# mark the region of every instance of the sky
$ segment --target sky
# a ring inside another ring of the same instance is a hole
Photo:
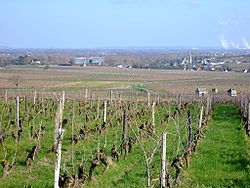
[[[0,46],[6,46],[14,48],[94,48],[117,47],[221,47],[226,49],[235,48],[246,48],[250,49],[250,0],[0,0]]]

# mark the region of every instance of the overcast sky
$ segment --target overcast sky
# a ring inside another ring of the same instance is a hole
[[[208,47],[241,48],[250,48],[250,0],[0,0],[0,5],[1,9],[0,14],[0,46],[6,46],[20,48],[87,48],[110,47],[161,47],[176,46],[197,47],[195,46]]]

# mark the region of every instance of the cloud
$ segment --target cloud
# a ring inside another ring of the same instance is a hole
[[[225,19],[227,20],[221,20],[217,21],[217,23],[224,26],[231,25],[238,25],[239,23],[239,21],[230,19]]]
[[[245,37],[242,37],[242,41],[244,46],[246,49],[250,49],[250,45]]]
[[[227,40],[222,36],[221,35],[220,40],[221,44],[223,48],[228,49],[230,44],[231,43]]]
[[[230,40],[226,39],[224,36],[220,36],[220,42],[223,48],[226,49],[232,48],[235,49],[240,49],[240,44],[241,43]]]
[[[240,48],[240,44],[238,42],[230,41],[229,42],[232,48],[239,49]]]
[[[223,35],[221,37],[220,35],[220,40],[221,46],[225,49],[238,49],[242,48],[242,47],[246,49],[250,49],[250,45],[247,39],[244,37],[241,38],[242,43],[240,45],[240,42],[236,42],[231,40],[226,39]]]

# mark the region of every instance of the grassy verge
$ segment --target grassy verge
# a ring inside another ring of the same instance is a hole
[[[199,143],[196,154],[193,155],[191,161],[191,165],[188,169],[184,169],[183,177],[181,187],[249,187],[250,177],[250,162],[247,150],[249,151],[249,138],[246,138],[245,133],[242,126],[238,108],[232,105],[216,105],[213,114],[213,119],[209,127],[205,132],[206,138]]]

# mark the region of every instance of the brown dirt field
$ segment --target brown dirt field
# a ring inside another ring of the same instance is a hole
[[[127,85],[137,85],[143,83],[145,87],[160,91],[163,91],[169,93],[174,93],[193,94],[195,89],[198,87],[210,89],[214,88],[218,88],[220,93],[224,93],[228,88],[235,88],[242,94],[250,94],[250,74],[236,73],[232,72],[228,73],[222,72],[203,72],[191,71],[169,70],[161,70],[131,69],[112,67],[81,67],[77,66],[67,67],[51,66],[46,72],[40,67],[13,66],[7,69],[0,69],[0,89],[15,88],[15,85],[10,81],[12,77],[17,75],[21,78],[20,88],[24,88],[28,89],[32,88],[39,89],[45,88],[46,89],[56,89],[60,88],[67,89],[80,90],[84,88],[97,89],[127,89]]]

